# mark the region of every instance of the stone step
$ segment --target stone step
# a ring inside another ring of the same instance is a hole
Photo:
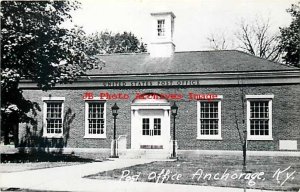
[[[119,156],[120,158],[137,159],[167,159],[171,156],[170,155],[169,151],[164,150],[150,149],[142,149],[140,150],[129,150],[121,151],[119,152]]]

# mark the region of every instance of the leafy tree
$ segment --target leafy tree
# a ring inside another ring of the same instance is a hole
[[[104,62],[94,55],[101,53],[146,52],[146,46],[142,43],[131,33],[124,32],[123,34],[118,33],[114,35],[111,33],[105,32],[87,36],[81,27],[76,26],[71,29],[63,28],[61,24],[71,19],[70,12],[79,8],[81,4],[75,1],[52,1],[1,1],[1,71],[1,126],[5,136],[5,143],[8,143],[8,133],[11,132],[16,136],[16,124],[19,122],[28,122],[32,124],[36,123],[32,116],[36,115],[36,111],[40,109],[37,103],[26,100],[23,96],[22,92],[18,87],[20,80],[25,79],[33,80],[41,90],[46,90],[50,89],[59,83],[71,83],[90,69],[103,67]]]
[[[39,108],[37,104],[25,99],[22,94],[22,91],[17,87],[22,78],[30,79],[37,83],[38,87],[44,90],[49,89],[59,83],[69,83],[74,81],[79,76],[85,74],[85,71],[101,64],[97,63],[93,55],[88,52],[90,45],[86,38],[84,33],[81,28],[68,29],[61,27],[62,23],[71,19],[70,11],[78,9],[80,5],[78,2],[62,1],[1,1],[1,100],[1,126],[7,129],[12,125],[9,123],[24,122],[33,122],[34,119],[26,115],[30,111],[34,114]],[[6,130],[6,137],[9,130]]]
[[[283,28],[280,29],[281,33],[280,39],[281,39],[280,43],[282,48],[284,52],[283,60],[284,60],[286,64],[288,64],[300,67],[300,2],[298,2],[298,5],[294,4],[292,4],[291,8],[287,10],[291,15],[292,17],[292,21],[289,27]]]
[[[96,33],[89,36],[88,39],[92,42],[93,46],[91,48],[91,52],[94,53],[106,54],[119,53],[136,53],[145,52],[147,51],[146,46],[144,43],[140,42],[136,36],[130,32],[126,32],[114,34],[111,32],[106,31],[104,32]]]

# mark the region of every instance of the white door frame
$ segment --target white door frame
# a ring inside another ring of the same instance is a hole
[[[131,149],[141,149],[140,147],[145,144],[147,143],[143,143],[142,136],[142,118],[149,118],[146,116],[144,116],[139,113],[142,110],[162,110],[163,112],[163,116],[160,116],[161,120],[161,135],[163,138],[162,142],[158,144],[163,146],[163,150],[169,150],[170,146],[170,141],[171,137],[170,132],[170,105],[167,101],[163,103],[162,102],[154,103],[152,102],[148,103],[145,99],[142,103],[136,102],[138,103],[133,103],[131,107]],[[157,116],[151,116],[152,117],[150,118],[155,117]]]

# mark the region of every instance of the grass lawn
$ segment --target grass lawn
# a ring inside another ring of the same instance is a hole
[[[182,158],[177,161],[171,162],[157,162],[129,167],[122,169],[118,169],[106,172],[102,172],[94,175],[87,176],[87,178],[96,179],[101,179],[126,180],[148,182],[168,183],[192,185],[215,186],[233,187],[244,188],[245,185],[248,188],[288,191],[298,191],[300,186],[300,157],[248,157],[247,162],[247,170],[252,173],[242,173],[242,157],[238,156],[224,156],[204,155],[196,158]],[[275,172],[279,169],[284,172]]]
[[[99,154],[89,153],[67,154],[55,153],[37,152],[32,153],[19,153],[5,154],[1,154],[0,173],[16,172],[21,171],[31,170],[38,169],[65,166],[75,165],[79,164],[105,160],[106,156],[99,156]]]
[[[18,172],[22,171],[39,169],[57,167],[66,166],[75,165],[83,163],[84,162],[37,162],[33,163],[1,163],[0,166],[0,173]]]
[[[18,188],[0,188],[0,191],[3,192],[3,191],[8,192],[16,191],[21,192],[58,192],[56,191],[41,190],[22,189]]]

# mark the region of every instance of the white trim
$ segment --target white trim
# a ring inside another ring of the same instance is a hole
[[[271,141],[274,139],[272,137],[268,136],[255,136],[257,135],[253,136],[254,135],[250,136],[248,134],[247,139],[247,140],[252,141]]]
[[[42,97],[43,105],[43,136],[41,137],[52,138],[62,138],[64,133],[64,105],[65,97]],[[60,101],[62,104],[61,110],[62,128],[62,133],[57,134],[53,133],[47,133],[47,119],[46,121],[47,113],[47,101]]]
[[[83,138],[86,139],[105,139],[106,138],[106,134],[105,133],[103,134],[97,134],[99,135],[95,134],[96,135],[88,134],[88,136],[86,132]]]
[[[200,134],[200,103],[201,102],[197,101],[197,110],[196,108],[197,114],[197,140],[199,138]]]
[[[146,145],[148,144],[146,140],[143,140],[142,131],[142,118],[155,118],[155,115],[151,116],[145,115],[140,114],[140,111],[147,110],[163,110],[163,116],[158,116],[156,117],[161,118],[161,134],[159,139],[155,141],[156,137],[152,137],[154,144],[156,141],[158,145],[163,145],[163,149],[158,149],[167,151],[170,150],[170,142],[171,138],[170,131],[170,116],[171,118],[170,103],[166,100],[165,99],[159,100],[147,99],[143,99],[141,100],[135,100],[131,105],[131,149],[138,150],[140,150],[140,145]]]
[[[157,109],[170,110],[170,105],[164,105],[166,106],[162,105],[151,105],[145,106],[147,105],[133,106],[132,104],[131,109],[131,110],[135,110],[136,111],[144,109],[144,110],[149,109]]]
[[[46,133],[45,135],[44,133],[42,137],[49,138],[63,138],[63,133],[61,134],[50,134]]]
[[[84,128],[85,130],[85,134],[83,138],[87,139],[90,138],[106,138],[106,100],[100,99],[100,97],[94,97],[93,99],[89,99],[85,100],[85,120],[84,118],[85,124]],[[104,118],[104,133],[102,134],[89,134],[88,131],[88,115],[89,103],[102,103],[105,105],[103,106],[104,108],[103,114]]]
[[[109,100],[105,97],[94,97],[91,99],[87,98],[83,98],[83,100],[88,101],[105,101]]]
[[[222,140],[222,137],[218,135],[199,135],[198,134],[197,139],[202,140]]]
[[[42,101],[65,101],[65,97],[42,97]]]
[[[269,140],[273,140],[272,133],[272,100],[274,97],[274,95],[246,95],[245,97],[247,100],[246,111],[247,109],[247,140],[264,140],[268,141]],[[267,99],[268,100],[269,112],[269,135],[261,135],[263,136],[257,135],[250,135],[250,101],[263,101]]]
[[[274,97],[274,95],[246,95],[245,98],[248,99],[273,99]]]
[[[217,95],[217,98],[214,99],[223,99],[223,95]]]
[[[221,131],[222,131],[221,127],[222,125],[221,120],[222,122],[221,113],[222,108],[221,105],[221,99],[223,99],[223,95],[218,95],[217,98],[217,100],[207,101],[209,100],[198,100],[197,103],[197,139],[202,140],[222,140],[222,136]],[[201,125],[200,120],[200,102],[218,102],[218,135],[201,135],[200,129]]]

